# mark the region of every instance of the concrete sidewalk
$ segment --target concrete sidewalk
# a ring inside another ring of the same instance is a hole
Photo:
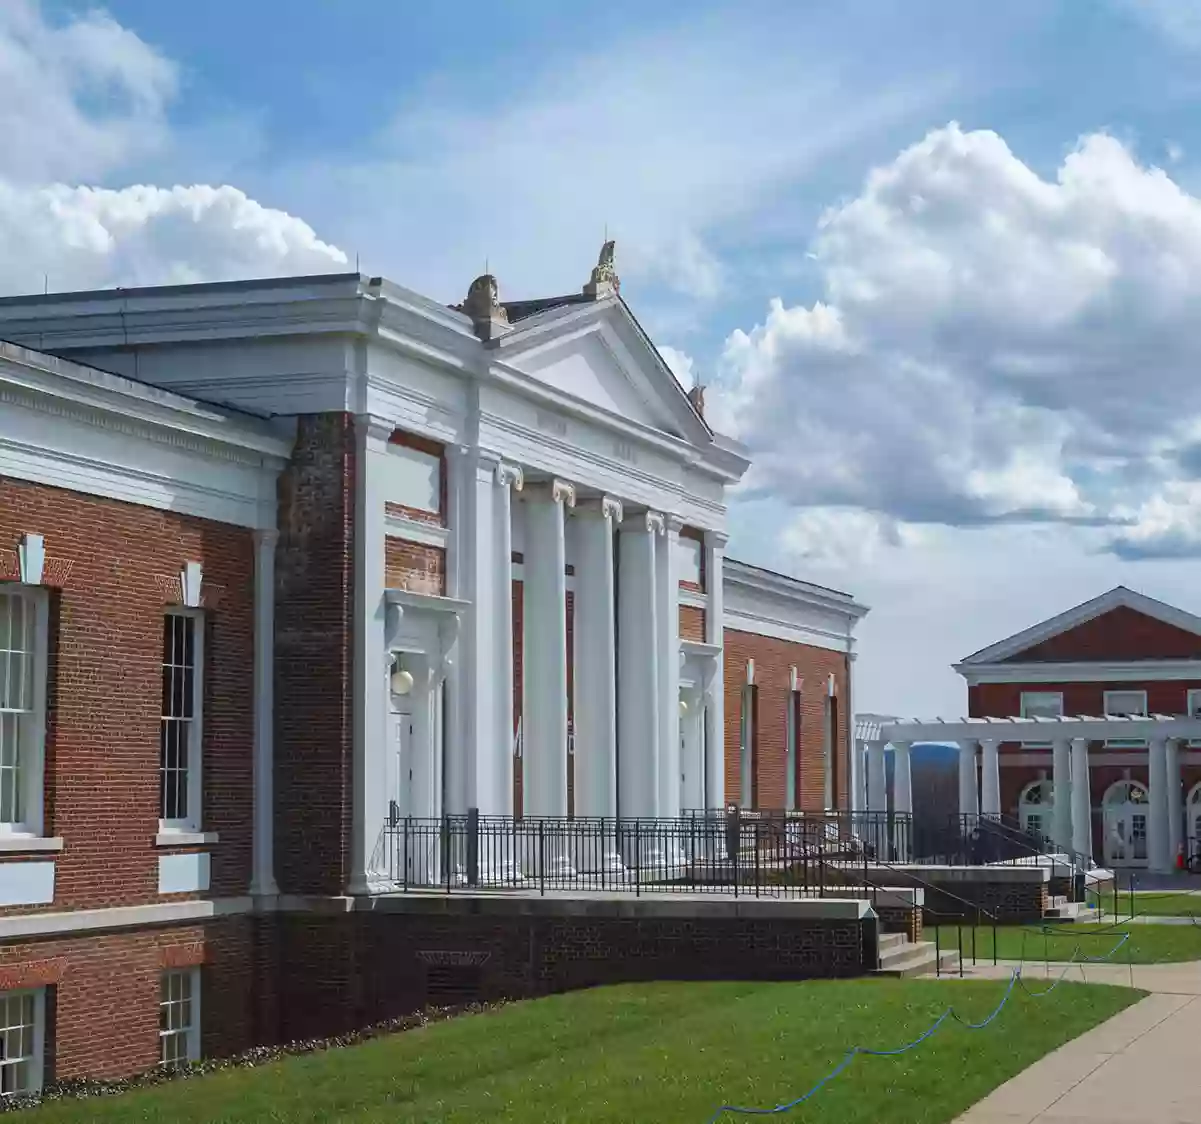
[[[1201,963],[1134,966],[1134,986],[1155,992],[1117,1016],[1058,1049],[1000,1087],[960,1118],[957,1124],[1132,1124],[1201,1124]],[[1094,965],[1082,969],[1087,982],[1130,985],[1130,969],[1124,966]],[[1010,974],[1013,965],[974,970],[974,978]],[[1047,977],[1042,966],[1025,965],[1023,977],[1032,982]],[[1081,980],[1080,970],[1074,967],[1065,978]],[[1057,977],[1063,968],[1051,965],[1051,978]]]

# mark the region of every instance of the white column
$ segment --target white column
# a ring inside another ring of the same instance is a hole
[[[723,809],[725,804],[725,739],[723,654],[718,653],[711,688],[706,697],[704,743],[705,765],[705,806],[710,809]],[[706,642],[717,647],[724,647],[724,547],[727,540],[725,534],[707,530],[704,537],[704,571],[708,603],[706,607]]]
[[[1178,739],[1170,739],[1167,744],[1167,767],[1168,859],[1172,869],[1176,868],[1177,855],[1184,841],[1183,832],[1184,815],[1182,781],[1180,771],[1180,751],[1183,743]]]
[[[273,754],[274,662],[274,610],[275,554],[278,537],[278,529],[255,530],[255,655],[254,760],[253,773],[254,795],[254,856],[251,893],[256,896],[278,894],[273,868],[274,824],[273,800],[274,790]]]
[[[353,815],[349,894],[368,894],[388,887],[382,836],[387,814],[386,759],[388,706],[387,685],[388,668],[385,647],[385,515],[381,470],[393,424],[370,414],[356,417],[355,541],[354,554],[353,762],[352,767]]]
[[[1001,803],[999,755],[999,742],[995,740],[982,740],[980,744],[981,748],[981,801],[980,810],[984,817],[999,818],[1002,810]]]
[[[703,750],[705,717],[705,690],[689,690],[682,699],[687,709],[680,716],[682,752],[681,770],[683,777],[681,801],[684,809],[694,812],[705,807],[704,778],[705,763]]]
[[[680,730],[679,685],[680,661],[678,576],[677,565],[678,537],[683,522],[669,513],[663,519],[663,531],[656,541],[656,616],[660,694],[659,720],[660,724],[658,777],[659,785],[656,813],[661,818],[678,819],[680,812]]]
[[[903,822],[899,820],[895,825],[894,832],[895,855],[898,861],[907,861],[910,856],[913,801],[910,748],[911,742],[893,742],[894,762],[893,791],[893,811],[905,817]]]
[[[655,588],[655,534],[662,525],[662,517],[650,511],[624,517],[620,526],[618,584],[618,652],[619,807],[621,818],[649,818],[655,815],[658,789],[659,685]]]
[[[1071,759],[1072,850],[1078,861],[1092,858],[1092,815],[1089,752],[1088,739],[1077,738],[1072,740]]]
[[[574,506],[574,490],[570,484],[558,480],[526,486],[526,542],[524,551],[523,660],[523,712],[524,716],[523,789],[526,816],[567,816],[567,758],[568,718],[566,628],[566,576],[564,506]]]
[[[963,822],[965,827],[970,824],[979,811],[976,764],[976,754],[977,744],[975,740],[959,741],[958,778],[959,800],[959,809],[961,816],[965,817]]]
[[[513,815],[516,811],[513,805],[513,753],[515,733],[514,708],[514,661],[512,563],[512,491],[524,488],[521,468],[507,464],[498,464],[495,477],[497,490],[493,507],[494,522],[494,595],[495,619],[493,665],[496,682],[498,754],[490,781],[491,796],[485,805],[482,790],[479,805],[482,815]]]
[[[440,724],[437,720],[436,710],[440,700],[439,681],[436,677],[436,666],[426,656],[406,658],[406,666],[415,677],[411,694],[412,745],[410,749],[409,810],[416,820],[425,822],[410,838],[406,849],[409,863],[408,879],[416,885],[438,884],[441,880],[441,848],[431,822],[441,817],[441,772],[437,743]],[[381,779],[380,790],[386,788]]]
[[[479,804],[478,767],[489,760],[490,722],[479,715],[489,716],[488,702],[492,685],[492,670],[488,663],[488,638],[492,626],[491,572],[480,560],[487,557],[491,542],[489,482],[495,459],[460,446],[447,447],[447,516],[446,595],[471,601],[472,607],[463,623],[461,655],[448,669],[446,685],[450,700],[446,716],[445,759],[445,813],[460,815]]]
[[[614,525],[622,520],[621,504],[610,497],[578,502],[575,514],[577,554],[575,565],[575,758],[574,809],[577,816],[611,819],[617,815],[617,684],[614,551]],[[616,848],[616,835],[605,831],[603,838],[591,839],[577,860],[577,867],[616,869],[621,865]]]
[[[1167,852],[1168,844],[1168,740],[1163,737],[1155,737],[1149,743],[1148,769],[1149,773],[1148,800],[1148,869],[1153,872],[1164,873],[1170,870],[1171,866]]]
[[[1070,849],[1072,844],[1070,767],[1071,761],[1071,744],[1069,739],[1060,738],[1053,741],[1052,775],[1053,793],[1052,827],[1051,836],[1057,846],[1066,850]]]

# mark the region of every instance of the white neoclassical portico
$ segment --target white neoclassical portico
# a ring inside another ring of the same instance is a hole
[[[959,750],[959,811],[968,825],[975,816],[997,817],[1001,814],[999,750],[1002,744],[1052,745],[1050,837],[1061,850],[1082,864],[1093,861],[1093,810],[1090,779],[1090,745],[1094,743],[1146,743],[1148,767],[1145,820],[1147,867],[1154,872],[1170,872],[1185,838],[1184,799],[1180,766],[1182,747],[1201,738],[1201,719],[1160,715],[1050,717],[1046,718],[968,718],[927,721],[882,718],[860,726],[861,746],[867,757],[866,811],[873,812],[912,810],[913,794],[908,762],[909,746],[916,742],[955,744]],[[891,809],[886,794],[884,755],[889,744],[896,754]]]

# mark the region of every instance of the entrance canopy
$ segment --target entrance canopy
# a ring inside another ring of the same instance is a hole
[[[1113,739],[1150,741],[1184,739],[1201,739],[1201,719],[1154,714],[1121,716],[1112,715],[1094,716],[1083,715],[1055,717],[999,717],[920,720],[916,719],[879,719],[873,722],[860,722],[863,728],[856,733],[861,740],[891,743],[980,741],[985,742],[1043,742],[1061,740],[1103,741]]]

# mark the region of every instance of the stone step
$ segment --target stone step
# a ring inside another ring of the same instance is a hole
[[[902,946],[881,952],[881,964],[874,974],[891,978],[902,978],[936,973],[936,961],[941,960],[942,971],[952,971],[957,968],[959,956],[955,950],[943,950],[941,956],[937,956],[934,944],[930,942],[920,942],[916,944],[907,942]]]
[[[900,947],[904,947],[910,944],[907,937],[904,933],[881,933],[878,938],[878,943],[879,951],[882,956],[887,952],[894,950]]]
[[[1069,902],[1061,898],[1058,904],[1054,904],[1047,909],[1044,914],[1044,920],[1063,921],[1074,921],[1082,914],[1095,914],[1094,910],[1089,910],[1085,903],[1075,902]]]

